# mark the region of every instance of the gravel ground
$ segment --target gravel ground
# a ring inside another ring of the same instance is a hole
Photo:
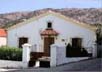
[[[22,62],[20,61],[14,61],[4,60],[0,60],[0,68],[22,68]]]
[[[86,72],[90,71],[88,72],[92,71],[91,72],[95,71],[98,72],[102,72],[102,58],[97,58],[95,59],[85,60],[71,63],[61,65],[56,67],[48,68],[30,68],[24,69],[20,67],[22,67],[22,63],[21,62],[11,61],[6,61],[0,60],[0,67],[11,67],[15,68],[13,67],[17,68],[15,70],[11,69],[6,69],[3,71],[8,70],[8,72],[68,72],[73,71],[71,72],[76,71],[80,71],[84,72],[82,71]],[[1,70],[3,70],[2,68]]]

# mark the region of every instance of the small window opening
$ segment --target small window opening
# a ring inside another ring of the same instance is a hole
[[[52,23],[50,22],[48,22],[47,28],[52,28]]]

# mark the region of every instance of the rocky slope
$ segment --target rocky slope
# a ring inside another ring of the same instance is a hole
[[[1,28],[5,28],[13,25],[23,21],[26,19],[28,19],[32,17],[37,16],[44,13],[49,10],[53,10],[52,11],[60,13],[68,17],[72,18],[76,20],[84,23],[90,24],[94,25],[92,24],[102,24],[102,8],[97,9],[95,8],[88,8],[90,9],[86,8],[82,9],[74,8],[67,8],[59,9],[45,8],[47,9],[43,9],[34,11],[22,12],[8,13],[4,14],[0,14],[0,26]]]

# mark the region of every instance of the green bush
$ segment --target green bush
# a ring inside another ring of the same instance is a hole
[[[3,46],[1,47],[0,48],[0,59],[8,60],[21,61],[22,59],[22,49],[13,47]]]

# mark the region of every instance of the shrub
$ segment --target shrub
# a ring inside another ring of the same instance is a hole
[[[71,51],[72,47],[71,44],[67,43],[69,44],[66,46],[66,57],[67,57],[71,56],[72,50]]]
[[[0,48],[0,59],[9,60],[21,61],[22,59],[22,49],[13,47],[3,46],[1,47]]]
[[[88,56],[88,53],[86,49],[84,48],[76,48],[72,46],[70,45],[72,44],[68,44],[66,48],[66,57],[84,57]]]

